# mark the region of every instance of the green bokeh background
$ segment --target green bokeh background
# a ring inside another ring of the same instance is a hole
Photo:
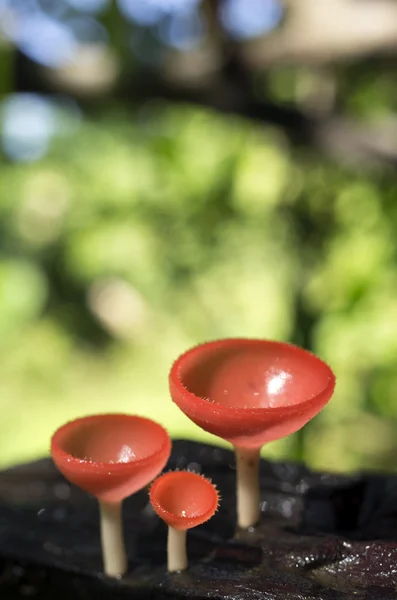
[[[327,408],[301,432],[263,449],[266,456],[302,460],[316,468],[344,471],[360,468],[393,470],[396,455],[397,379],[397,185],[395,173],[388,165],[360,169],[344,166],[324,154],[297,147],[278,128],[193,105],[159,101],[136,109],[110,99],[86,115],[79,128],[66,127],[55,139],[46,157],[27,165],[3,159],[0,165],[0,466],[4,466],[47,454],[50,435],[65,420],[93,412],[124,411],[150,416],[162,422],[174,436],[222,442],[200,431],[171,403],[166,379],[172,360],[189,347],[205,340],[235,336],[260,337],[291,341],[312,349],[332,366],[337,376],[337,392]],[[342,70],[339,80],[347,113],[362,119],[394,109],[397,87],[391,75],[382,75],[383,88],[370,77],[358,75],[351,81]],[[281,67],[268,84],[274,99],[288,100],[297,75]]]

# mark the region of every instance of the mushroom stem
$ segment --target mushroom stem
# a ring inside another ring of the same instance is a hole
[[[168,570],[169,572],[185,570],[188,566],[188,561],[186,551],[186,530],[178,530],[171,526],[168,526],[168,544],[167,548],[168,554]]]
[[[99,502],[100,510],[100,517],[101,539],[104,567],[104,571],[106,575],[114,577],[125,573],[127,569],[127,560],[123,535],[122,514],[122,502],[117,502],[113,503],[101,501]]]
[[[235,449],[236,456],[237,478],[237,516],[238,526],[242,528],[247,528],[258,523],[260,516],[260,498],[259,475],[259,467],[260,449],[245,449],[237,446]]]

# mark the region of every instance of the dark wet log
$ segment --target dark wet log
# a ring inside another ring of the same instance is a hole
[[[198,470],[211,477],[218,486],[222,496],[221,508],[212,520],[188,533],[189,570],[181,574],[166,574],[166,527],[154,514],[143,491],[125,502],[125,528],[129,559],[129,574],[121,580],[112,580],[102,576],[97,502],[70,485],[57,473],[50,460],[44,460],[0,473],[0,598],[81,599],[185,599],[244,600],[264,598],[268,600],[393,600],[397,593],[397,478],[372,475],[342,476],[314,473],[300,466],[262,461],[261,468],[262,523],[253,531],[235,534],[235,476],[233,455],[230,451],[190,442],[176,441],[169,467]]]

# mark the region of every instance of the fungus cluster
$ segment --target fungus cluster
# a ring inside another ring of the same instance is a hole
[[[322,409],[332,396],[335,385],[335,377],[330,367],[317,357],[303,349],[286,343],[251,339],[226,339],[199,345],[184,353],[174,363],[168,376],[172,400],[199,427],[231,443],[235,448],[237,472],[237,525],[241,528],[253,527],[260,518],[259,460],[261,447],[266,443],[289,435],[300,429]],[[168,472],[158,477],[168,462],[171,450],[171,441],[165,429],[153,420],[132,415],[106,414],[77,419],[59,428],[52,437],[51,452],[56,466],[69,481],[96,497],[99,503],[102,551],[105,573],[110,576],[121,576],[128,570],[122,527],[122,501],[152,483],[149,494],[153,510],[168,524],[168,571],[180,571],[187,568],[186,531],[203,523],[212,517],[218,507],[219,497],[215,486],[204,476],[187,471]]]

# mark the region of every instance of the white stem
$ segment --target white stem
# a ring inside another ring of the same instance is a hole
[[[260,449],[245,449],[235,447],[236,456],[237,478],[237,512],[238,526],[242,528],[247,528],[255,525],[259,522],[260,516],[260,498],[259,475],[259,467]]]
[[[185,570],[188,566],[188,563],[186,551],[186,530],[177,530],[169,525],[168,530],[168,543],[167,547],[168,557],[168,571],[172,572]]]
[[[123,535],[122,512],[122,502],[111,503],[99,501],[100,511],[100,522],[102,551],[105,575],[114,576],[123,575],[127,569],[127,559],[126,555]]]

